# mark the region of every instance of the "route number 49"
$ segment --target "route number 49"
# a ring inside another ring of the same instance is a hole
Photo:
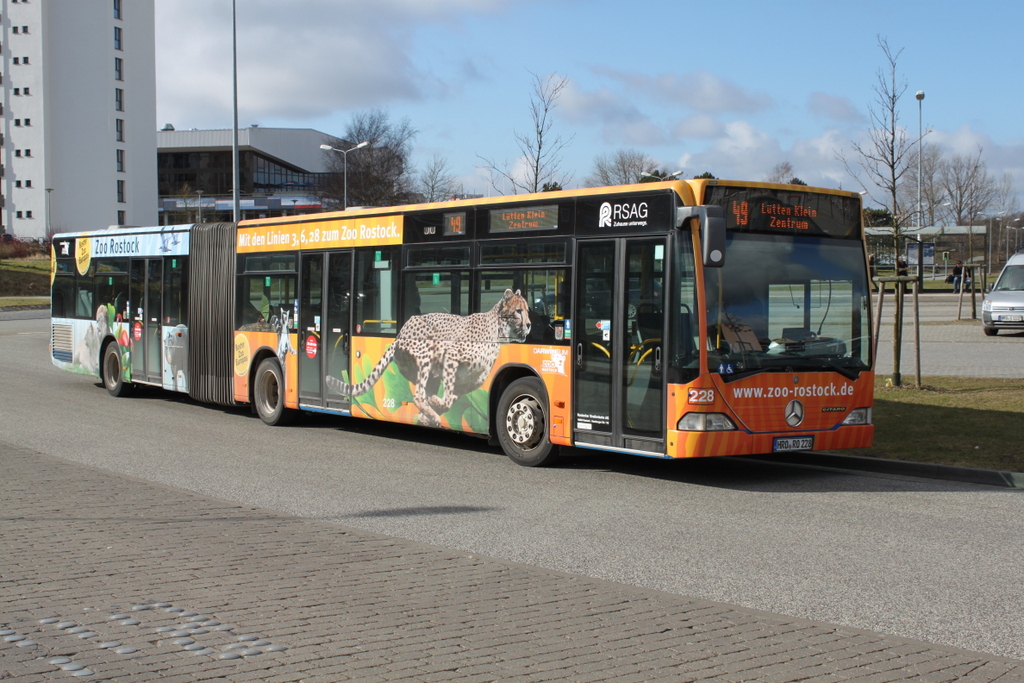
[[[715,400],[715,393],[714,389],[690,389],[688,392],[688,404],[712,404]]]

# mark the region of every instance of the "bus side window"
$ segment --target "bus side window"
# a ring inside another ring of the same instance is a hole
[[[76,305],[75,312],[75,317],[80,318],[93,318],[95,315],[95,308],[93,304],[93,278],[88,276],[79,276],[77,283],[78,287],[77,294],[75,298]]]
[[[398,250],[394,248],[378,248],[356,251],[355,314],[356,334],[394,336],[398,330],[398,308],[399,278],[396,272]]]

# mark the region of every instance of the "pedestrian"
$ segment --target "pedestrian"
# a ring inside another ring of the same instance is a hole
[[[963,262],[958,260],[955,265],[953,271],[953,279],[954,293],[959,293],[962,281],[963,273]]]
[[[908,272],[908,265],[905,259],[899,258],[897,262],[897,275],[902,277],[903,276],[907,276]]]

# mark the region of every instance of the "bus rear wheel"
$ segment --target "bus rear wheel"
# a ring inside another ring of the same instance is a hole
[[[133,384],[125,381],[122,366],[122,358],[120,348],[116,342],[112,342],[105,348],[102,361],[101,372],[102,380],[107,391],[114,397],[126,397],[132,392]]]
[[[281,426],[289,424],[294,418],[296,411],[286,408],[284,402],[284,382],[283,373],[277,359],[269,358],[262,361],[257,369],[254,381],[254,401],[257,412],[262,420],[267,424],[273,426]]]
[[[551,463],[557,456],[557,448],[551,443],[548,433],[548,410],[545,391],[542,383],[534,377],[525,377],[512,382],[503,393],[499,402],[496,417],[496,429],[499,442],[506,455],[516,464],[529,467],[540,466]]]

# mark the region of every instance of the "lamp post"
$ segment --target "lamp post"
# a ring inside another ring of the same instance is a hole
[[[45,188],[46,196],[46,203],[45,207],[46,213],[45,219],[46,239],[52,239],[51,224],[51,215],[50,211],[51,207],[51,194],[55,188]]]
[[[370,145],[368,141],[364,141],[346,150],[335,148],[326,144],[321,144],[320,149],[338,152],[343,154],[344,164],[344,171],[343,175],[344,181],[344,199],[343,210],[347,210],[348,195],[347,190],[347,154],[351,152]]]
[[[922,195],[922,149],[923,137],[922,114],[923,101],[925,94],[923,90],[916,92],[916,98],[919,104],[919,129],[918,152],[918,171],[917,175],[918,193],[918,227],[923,228]],[[918,265],[918,276],[919,286],[923,286],[923,250],[919,242]]]
[[[233,109],[232,152],[232,186],[233,222],[237,223],[241,219],[240,198],[240,170],[238,124],[237,50],[236,0],[232,0],[232,75]]]
[[[198,207],[198,218],[197,223],[202,223],[202,196],[204,192],[203,190],[197,190],[198,199],[197,203]]]

